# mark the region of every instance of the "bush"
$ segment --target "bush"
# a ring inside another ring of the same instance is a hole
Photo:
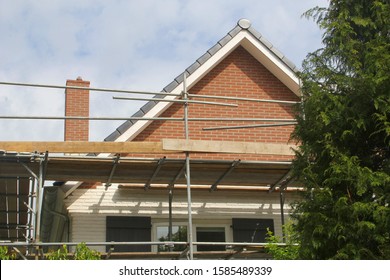
[[[87,247],[85,243],[81,243],[77,245],[73,258],[70,256],[66,245],[63,245],[62,248],[61,248],[56,251],[51,252],[47,255],[47,259],[52,260],[67,260],[71,259],[78,260],[98,260],[102,259],[100,253]]]
[[[63,245],[62,248],[59,249],[55,251],[50,252],[47,256],[47,259],[50,260],[68,260],[68,250],[66,245]]]
[[[92,250],[87,247],[85,243],[81,243],[77,245],[76,250],[74,255],[74,259],[77,260],[100,260],[101,258],[101,257],[100,253],[95,250]]]
[[[6,246],[0,246],[0,260],[11,260],[16,258],[15,254],[11,253],[8,251],[8,247]]]
[[[279,237],[274,235],[274,233],[267,229],[267,236],[266,240],[268,243],[265,248],[267,253],[272,255],[273,259],[278,260],[295,260],[299,258],[299,244],[297,244],[293,232],[292,224],[286,224],[283,228],[285,235],[286,245],[282,246],[276,243],[282,243]]]

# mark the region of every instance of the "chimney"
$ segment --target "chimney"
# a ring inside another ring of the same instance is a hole
[[[65,116],[74,116],[89,117],[89,90],[77,89],[72,89],[66,88],[65,93]],[[64,141],[88,141],[89,137],[89,120],[65,120],[64,137]],[[79,77],[75,80],[67,80],[66,86],[71,87],[82,87],[89,88],[91,82],[87,81],[83,81],[81,77]]]

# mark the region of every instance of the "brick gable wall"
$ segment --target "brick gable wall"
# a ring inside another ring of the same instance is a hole
[[[242,47],[238,47],[194,86],[188,92],[199,95],[223,95],[235,97],[243,97],[261,99],[269,99],[295,101],[300,99]],[[293,126],[277,127],[205,131],[201,128],[221,126],[230,126],[253,124],[249,122],[209,122],[191,121],[189,125],[189,137],[193,140],[216,140],[235,141],[281,143],[285,143],[289,141]],[[189,118],[203,117],[246,118],[282,118],[290,119],[294,118],[293,106],[283,104],[240,101],[234,101],[206,99],[210,101],[239,104],[239,107],[226,107],[198,104],[189,104]],[[163,138],[184,139],[184,122],[153,122],[132,141],[159,141]],[[292,158],[288,156],[220,154],[191,154],[191,158],[226,159],[259,160],[287,160]],[[184,117],[183,104],[173,104],[160,116],[165,117]],[[161,155],[143,155],[149,157],[158,157]],[[170,155],[168,157],[182,157]]]

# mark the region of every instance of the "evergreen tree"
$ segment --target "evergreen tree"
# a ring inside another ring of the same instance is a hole
[[[309,54],[305,59],[300,77],[302,81],[302,104],[298,118],[298,123],[293,136],[300,144],[294,164],[294,172],[305,188],[303,200],[295,205],[293,216],[296,220],[295,229],[299,235],[300,251],[300,258],[309,259],[390,259],[390,7],[389,0],[331,0],[327,8],[317,7],[306,12],[305,16],[313,18],[324,32],[323,39],[323,48]]]

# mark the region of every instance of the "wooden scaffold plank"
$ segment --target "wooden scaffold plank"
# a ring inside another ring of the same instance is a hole
[[[181,151],[196,152],[219,153],[227,153],[250,154],[277,155],[294,155],[293,149],[297,146],[288,144],[276,143],[248,142],[219,141],[191,140],[169,139],[162,139],[163,144],[162,146],[165,151]]]
[[[36,141],[0,141],[0,150],[22,152],[34,152],[67,153],[76,153],[80,154],[87,153],[143,154],[165,154],[185,152],[210,153],[224,153],[247,154],[278,155],[295,155],[293,150],[297,146],[288,144],[278,143],[244,142],[222,141],[191,140],[177,139],[164,139],[160,142],[98,142],[76,141],[59,142]]]
[[[98,142],[76,141],[59,142],[35,141],[2,141],[0,144],[0,150],[23,152],[31,152],[35,151],[42,152],[48,151],[51,153],[115,153],[117,154],[124,153],[176,153],[173,151],[164,151],[161,142]]]

